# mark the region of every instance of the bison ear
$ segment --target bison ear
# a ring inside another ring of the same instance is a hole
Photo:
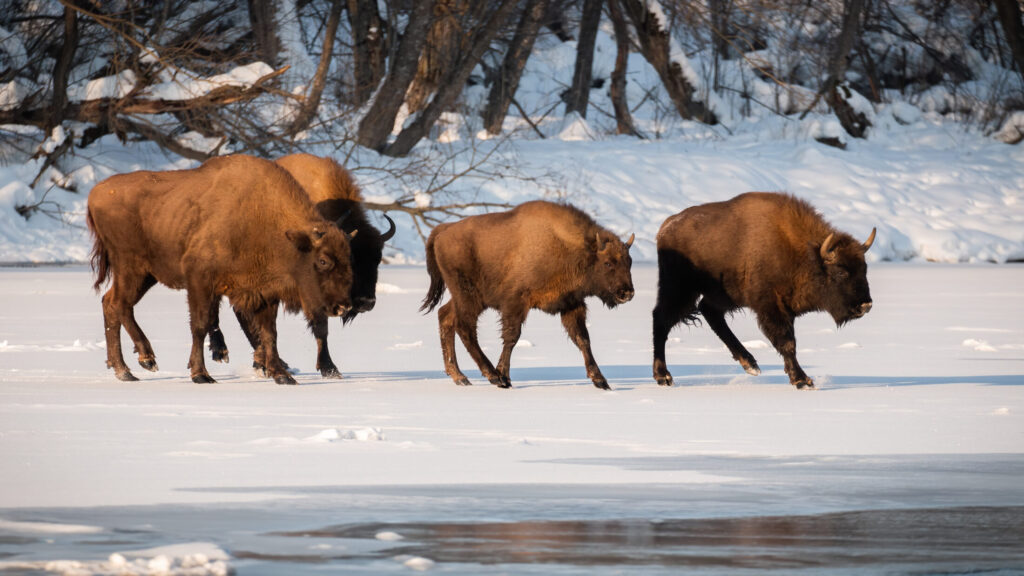
[[[285,233],[286,236],[300,252],[308,253],[312,251],[313,245],[311,238],[305,232],[293,230],[290,230]]]

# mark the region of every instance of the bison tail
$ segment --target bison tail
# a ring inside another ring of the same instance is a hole
[[[91,211],[87,210],[86,217],[87,226],[93,237],[93,247],[91,253],[91,267],[96,275],[96,280],[93,286],[94,290],[99,291],[102,285],[106,282],[110,275],[110,263],[109,254],[103,242],[97,233]]]
[[[432,234],[426,245],[426,261],[427,271],[431,279],[430,286],[420,308],[421,312],[429,313],[438,305],[442,298],[446,288],[444,280],[437,264],[434,246],[434,238]]]

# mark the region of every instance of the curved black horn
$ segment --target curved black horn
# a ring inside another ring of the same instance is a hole
[[[344,212],[335,222],[335,224],[340,230],[344,222],[351,214],[353,210],[349,209]]]
[[[387,214],[383,214],[383,216],[389,223],[389,229],[381,236],[382,242],[386,242],[392,238],[395,234],[396,230],[396,226],[394,222]]]

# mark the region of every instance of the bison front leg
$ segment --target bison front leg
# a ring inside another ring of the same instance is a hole
[[[277,335],[276,324],[278,307],[276,303],[263,306],[258,310],[248,315],[252,320],[252,328],[259,338],[259,346],[254,355],[254,362],[263,363],[266,375],[274,379],[275,383],[292,385],[297,384],[296,380],[292,377],[284,363],[280,359],[277,346]]]
[[[190,327],[192,335],[192,347],[188,367],[190,371],[192,381],[196,383],[212,383],[216,382],[209,374],[205,366],[203,347],[210,325],[211,310],[217,303],[214,292],[197,283],[192,283],[187,290],[187,295],[190,317]]]
[[[760,369],[755,359],[750,352],[746,349],[727,325],[724,312],[719,309],[707,305],[706,301],[702,301],[699,307],[700,312],[713,331],[727,347],[734,359],[739,362],[747,373],[755,376],[761,373]]]
[[[586,307],[581,305],[561,313],[562,324],[570,338],[582,352],[588,376],[596,387],[603,390],[611,389],[601,372],[592,354],[589,333],[586,326]]]
[[[229,362],[229,354],[224,337],[219,325],[220,298],[218,297],[216,303],[211,310],[209,338],[209,347],[212,359],[216,362],[221,362],[225,363]]]
[[[438,309],[439,332],[445,371],[457,385],[468,386],[472,384],[459,368],[455,352],[455,311],[451,300]]]
[[[330,354],[327,341],[328,331],[328,317],[321,313],[317,313],[309,323],[312,332],[316,340],[318,350],[316,367],[320,372],[323,378],[342,378],[342,375],[332,359]]]
[[[789,377],[790,381],[797,389],[814,388],[814,383],[806,374],[796,360],[796,346],[794,325],[792,316],[779,312],[772,311],[768,313],[757,313],[759,327],[776,350],[783,358],[785,371]]]
[[[525,321],[527,313],[525,307],[518,307],[501,311],[501,317],[503,348],[496,368],[498,375],[499,381],[492,383],[504,388],[511,387],[510,372],[510,366],[511,354],[521,335],[522,325]]]

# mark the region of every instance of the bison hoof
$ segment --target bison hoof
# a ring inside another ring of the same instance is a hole
[[[139,379],[133,375],[129,370],[120,371],[114,373],[119,381],[131,382],[138,381]]]
[[[281,385],[296,385],[297,381],[287,372],[286,373],[280,374],[274,377],[275,383]]]
[[[493,377],[489,378],[489,382],[494,385],[500,388],[511,388],[511,382],[509,378],[502,375],[498,375]]]
[[[815,386],[812,380],[807,379],[805,380],[798,381],[794,383],[794,384],[798,390],[807,389],[815,389]]]
[[[454,381],[456,385],[463,386],[471,386],[472,384],[468,378],[464,376],[457,377],[453,377],[453,381]]]
[[[673,386],[674,382],[673,378],[669,373],[664,375],[655,375],[655,379],[658,385],[663,386]]]
[[[198,374],[192,376],[192,382],[199,384],[212,384],[217,381],[207,374]]]
[[[337,367],[332,365],[328,367],[323,368],[319,368],[320,373],[323,378],[341,379],[343,377]]]
[[[228,350],[224,349],[222,350],[211,350],[211,356],[213,361],[223,363],[229,363],[229,355]]]
[[[140,358],[139,361],[140,366],[148,371],[155,372],[159,370],[155,358]]]
[[[603,390],[611,390],[611,388],[607,382],[607,381],[603,379],[593,379],[593,383],[596,388]]]

